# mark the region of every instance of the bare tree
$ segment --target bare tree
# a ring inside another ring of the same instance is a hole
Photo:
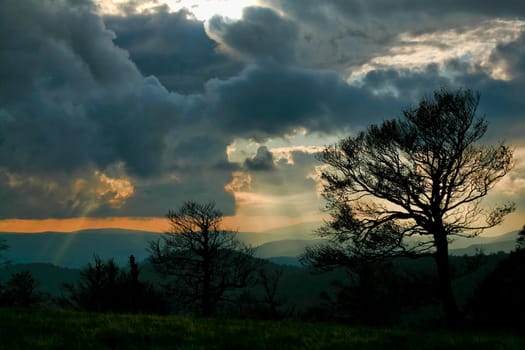
[[[327,166],[323,172],[324,193],[332,218],[324,227],[319,230],[319,234],[330,239],[331,244],[307,250],[302,258],[305,262],[323,268],[340,265],[352,265],[355,258],[374,259],[397,256],[433,256],[436,264],[441,298],[447,323],[452,326],[460,316],[452,290],[448,254],[448,244],[453,236],[472,237],[502,222],[504,216],[514,210],[514,204],[510,203],[490,208],[483,208],[480,202],[500,179],[508,173],[512,166],[512,149],[502,143],[495,145],[486,145],[478,143],[487,130],[487,120],[476,115],[480,95],[468,90],[450,91],[443,89],[435,92],[432,97],[422,99],[416,108],[405,110],[403,118],[386,121],[379,125],[373,125],[356,136],[343,139],[337,144],[324,149],[321,159]]]
[[[274,267],[260,269],[258,272],[258,276],[259,282],[262,287],[264,292],[263,295],[262,302],[268,306],[270,318],[274,319],[278,319],[282,314],[279,310],[280,307],[285,304],[286,298],[279,296],[278,289],[284,273],[285,271],[284,267],[281,266],[273,268]]]
[[[253,250],[240,242],[233,231],[225,230],[221,227],[222,213],[216,209],[214,203],[200,204],[192,201],[184,203],[178,210],[169,211],[167,217],[171,226],[171,230],[163,234],[162,238],[150,244],[151,261],[157,270],[166,276],[170,276],[174,278],[169,285],[169,289],[182,304],[195,306],[200,315],[208,316],[213,314],[218,303],[226,299],[226,292],[247,286],[255,277],[255,273],[258,267],[258,261],[253,258]]]

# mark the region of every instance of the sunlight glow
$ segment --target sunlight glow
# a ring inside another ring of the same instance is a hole
[[[227,17],[234,20],[242,18],[242,15],[244,7],[252,6],[257,4],[257,0],[178,0],[165,0],[166,3],[172,10],[177,11],[183,8],[185,8],[191,12],[198,20],[205,21],[216,15]]]
[[[105,15],[125,15],[122,9],[125,6],[133,6],[136,13],[145,13],[150,11],[159,6],[167,5],[171,11],[179,11],[185,9],[192,13],[195,18],[201,21],[205,21],[216,15],[227,17],[234,20],[242,18],[243,8],[250,6],[257,5],[258,0],[157,0],[153,0],[138,2],[134,2],[131,0],[94,0],[98,7],[99,12]]]
[[[97,171],[95,174],[103,187],[98,189],[98,195],[102,198],[107,198],[108,203],[115,208],[119,208],[123,206],[128,198],[134,195],[134,187],[129,179],[123,178],[114,178],[110,177],[103,172]]]
[[[165,218],[158,218],[154,217],[142,218],[116,217],[106,218],[76,217],[78,218],[56,219],[44,219],[40,220],[32,219],[12,219],[0,220],[0,232],[21,233],[60,232],[64,233],[90,229],[121,229],[145,231],[156,232],[162,232],[168,229],[168,224]]]
[[[145,218],[127,217],[97,218],[83,217],[79,218],[55,219],[45,219],[41,220],[29,219],[25,220],[19,219],[12,219],[0,220],[0,232],[34,234],[45,232],[72,233],[84,230],[111,229],[134,230],[161,233],[169,230],[169,224],[165,217],[149,217]],[[227,216],[223,217],[223,228],[230,230],[242,232],[263,232],[269,230],[281,228],[308,222],[321,222],[324,217],[320,214],[307,217],[290,217],[282,215],[276,215],[269,218],[268,216],[245,216],[241,215]]]
[[[413,70],[417,70],[425,67],[432,62],[441,66],[450,60],[458,60],[483,67],[494,79],[503,80],[513,79],[505,69],[491,61],[490,56],[494,48],[498,45],[508,43],[517,39],[525,30],[525,22],[520,20],[492,20],[481,23],[478,27],[464,31],[452,30],[415,35],[411,33],[404,33],[399,36],[399,44],[391,48],[388,55],[375,57],[358,69],[350,72],[349,83],[357,82],[368,72],[379,69],[397,69],[401,68]]]

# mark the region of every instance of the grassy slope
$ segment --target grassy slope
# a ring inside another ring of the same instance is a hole
[[[477,334],[380,329],[354,328],[349,326],[296,322],[289,322],[218,319],[200,319],[171,316],[167,317],[153,316],[93,314],[44,310],[0,309],[0,349],[199,349],[351,349],[519,349],[525,347],[525,339],[513,335],[491,334]]]

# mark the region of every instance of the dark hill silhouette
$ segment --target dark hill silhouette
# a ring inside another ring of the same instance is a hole
[[[269,242],[261,245],[256,248],[255,256],[262,258],[285,257],[296,257],[303,253],[305,248],[308,246],[316,245],[324,243],[326,241],[323,239],[317,239],[313,240],[282,240]]]

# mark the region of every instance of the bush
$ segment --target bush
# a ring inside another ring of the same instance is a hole
[[[468,301],[465,310],[467,319],[473,327],[485,329],[522,330],[525,325],[525,304],[523,301],[523,293],[525,289],[525,249],[519,249],[510,253],[507,258],[499,263],[493,272],[486,277],[477,287],[473,295]]]

